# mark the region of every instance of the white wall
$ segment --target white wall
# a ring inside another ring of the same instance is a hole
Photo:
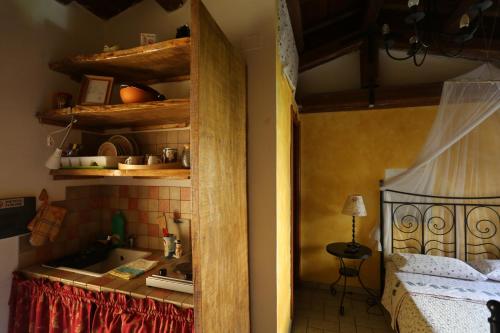
[[[0,151],[2,155],[0,166],[0,197],[36,196],[44,186],[54,200],[64,199],[64,187],[71,182],[53,182],[43,164],[52,149],[45,146],[45,138],[51,127],[40,125],[34,113],[47,107],[53,92],[69,87],[73,94],[77,91],[78,86],[61,75],[51,72],[48,68],[49,61],[71,53],[82,51],[93,51],[103,46],[100,37],[101,21],[77,6],[63,6],[52,0],[5,0],[0,7],[0,29],[2,36],[0,62]],[[0,272],[0,332],[6,332],[7,326],[8,307],[7,303],[10,291],[11,273],[18,265],[18,241],[16,236],[12,238],[0,240],[0,264],[2,268]],[[79,136],[76,132],[72,140],[79,140]]]
[[[480,62],[457,58],[451,58],[433,55],[428,55],[424,63],[421,67],[414,66],[412,60],[404,61],[397,61],[393,60],[386,55],[385,51],[381,50],[379,53],[379,67],[378,82],[380,86],[396,86],[435,82],[443,81],[447,79],[455,77],[475,68],[481,64]],[[353,53],[343,56],[309,70],[300,73],[297,92],[299,96],[304,96],[309,94],[358,89],[360,88],[360,81],[359,52],[353,52]],[[393,55],[402,57],[405,53],[396,51]]]

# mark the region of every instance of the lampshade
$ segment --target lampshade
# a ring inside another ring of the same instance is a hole
[[[342,214],[352,216],[366,216],[367,214],[364,203],[363,198],[361,195],[356,194],[354,195],[349,195],[345,202],[342,212]]]
[[[53,153],[47,160],[45,166],[49,169],[53,170],[55,169],[59,169],[60,167],[62,153],[62,149],[58,148],[56,148],[56,149]]]

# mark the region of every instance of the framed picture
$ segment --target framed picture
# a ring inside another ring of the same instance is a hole
[[[114,80],[113,77],[97,76],[89,75],[84,75],[81,86],[80,94],[78,104],[83,105],[104,105],[109,104],[112,89]]]

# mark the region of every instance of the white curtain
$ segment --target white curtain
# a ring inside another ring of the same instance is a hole
[[[412,167],[401,174],[385,181],[382,190],[390,190],[416,194],[451,197],[488,197],[500,195],[500,112],[496,112],[500,109],[500,69],[490,64],[485,64],[474,70],[444,83],[441,99],[437,115],[424,147]],[[459,229],[443,236],[435,235],[441,242],[456,242],[460,257],[464,244],[464,226],[459,213],[454,214],[443,207],[435,207],[427,213],[433,219],[428,225],[439,229],[445,220],[457,216],[456,227]],[[456,200],[439,198],[428,198],[412,195],[389,192],[384,193],[386,201],[407,202],[442,202],[457,202]],[[384,249],[387,254],[391,251],[391,239],[395,237],[390,219],[393,214],[386,205],[384,213]],[[415,207],[408,206],[400,209],[396,218],[407,218],[405,222],[408,227]],[[500,222],[493,211],[490,219],[499,225],[492,226],[481,222],[476,226],[483,231],[487,228],[500,228]],[[468,200],[473,204],[492,203],[492,199],[482,200]],[[419,237],[418,232],[414,235],[409,234],[414,238]],[[458,233],[458,240],[450,239],[456,235]],[[421,221],[428,222],[423,217]],[[451,251],[452,245],[447,249]]]

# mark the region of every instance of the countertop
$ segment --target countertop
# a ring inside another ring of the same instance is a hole
[[[146,286],[146,277],[154,274],[158,272],[160,268],[166,268],[168,272],[172,272],[177,264],[189,261],[188,256],[178,259],[166,259],[162,256],[161,251],[146,250],[154,253],[144,259],[158,260],[159,264],[151,270],[140,276],[130,280],[123,279],[107,274],[101,277],[96,277],[44,267],[39,264],[18,270],[27,277],[32,278],[47,278],[50,280],[94,291],[103,292],[118,292],[138,298],[150,298],[155,300],[174,304],[183,308],[194,308],[194,299],[192,294],[151,287]]]

